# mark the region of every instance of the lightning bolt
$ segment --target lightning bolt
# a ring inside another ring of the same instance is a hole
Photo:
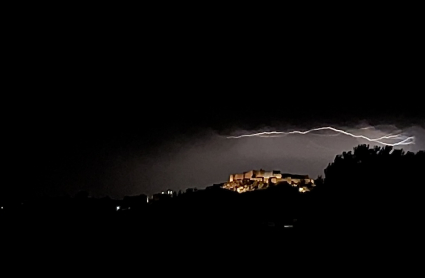
[[[319,127],[321,128],[316,128],[305,131],[295,131],[287,132],[279,131],[263,132],[251,134],[247,134],[238,136],[229,136],[226,138],[232,139],[236,139],[246,137],[280,137],[294,134],[298,134],[303,135],[317,131],[330,130],[340,134],[343,134],[355,138],[359,138],[367,140],[367,141],[377,143],[383,145],[390,146],[409,145],[414,144],[414,136],[407,137],[401,134],[391,134],[379,137],[380,138],[370,138],[366,136],[362,135],[356,135],[347,131],[331,127]],[[400,140],[393,143],[387,143],[382,140]]]

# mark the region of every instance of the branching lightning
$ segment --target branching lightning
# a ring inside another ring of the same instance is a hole
[[[246,137],[280,137],[294,134],[298,134],[303,135],[318,131],[329,130],[341,134],[353,137],[354,138],[358,138],[383,145],[390,146],[409,145],[414,144],[415,137],[413,136],[408,137],[404,135],[400,134],[391,134],[379,137],[380,138],[372,138],[362,135],[356,135],[347,131],[331,127],[319,127],[321,128],[316,128],[305,131],[299,131],[283,132],[279,131],[263,132],[251,134],[247,134],[238,136],[229,136],[226,138],[236,139]],[[393,141],[393,143],[384,142],[383,140]]]

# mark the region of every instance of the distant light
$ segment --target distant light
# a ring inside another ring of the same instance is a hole
[[[120,210],[120,206],[117,206],[116,209],[116,211],[119,211]]]
[[[161,194],[165,194],[165,192],[161,192]]]
[[[284,228],[293,228],[293,225],[284,225]]]
[[[4,207],[1,207],[1,209],[4,209]]]

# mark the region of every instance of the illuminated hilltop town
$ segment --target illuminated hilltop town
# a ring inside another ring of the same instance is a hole
[[[294,187],[298,187],[300,192],[307,192],[311,190],[315,185],[313,180],[307,175],[297,175],[282,173],[279,171],[266,171],[261,169],[259,170],[253,170],[239,174],[233,174],[229,176],[229,181],[223,184],[222,188],[238,192],[239,193],[264,189],[268,188],[270,186],[286,183]]]

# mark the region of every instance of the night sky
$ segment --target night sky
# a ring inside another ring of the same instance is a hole
[[[359,144],[372,144],[368,141],[330,132],[322,132],[306,135],[289,135],[285,137],[228,139],[227,136],[266,131],[303,131],[320,126],[332,126],[357,134],[377,138],[384,135],[401,133],[415,137],[415,144],[401,147],[407,151],[417,151],[425,148],[425,131],[423,118],[411,111],[395,110],[399,104],[394,105],[388,112],[381,108],[351,108],[330,110],[332,106],[321,102],[311,102],[307,97],[289,101],[283,88],[282,93],[270,94],[257,94],[255,90],[244,96],[242,92],[240,101],[232,101],[224,96],[215,102],[219,96],[211,92],[189,96],[179,96],[180,100],[167,100],[165,95],[141,93],[127,98],[117,94],[106,101],[104,95],[97,98],[72,95],[59,97],[49,106],[50,100],[46,97],[28,100],[28,106],[43,103],[17,113],[20,123],[12,127],[16,132],[8,134],[12,139],[11,162],[8,166],[8,174],[14,173],[7,190],[24,194],[73,195],[80,190],[87,190],[94,196],[110,196],[118,199],[126,195],[151,194],[165,189],[182,190],[191,187],[204,188],[212,184],[226,181],[229,174],[256,169],[277,170],[297,174],[307,174],[314,178],[323,174],[323,170],[336,155],[349,150]],[[336,99],[335,105],[342,108],[344,100]],[[372,99],[369,93],[365,101]]]
[[[403,146],[406,151],[425,150],[425,113],[420,99],[424,91],[422,77],[416,67],[422,58],[417,55],[419,47],[414,38],[395,43],[391,39],[347,36],[339,40],[322,37],[308,43],[304,40],[275,40],[268,36],[242,42],[240,38],[185,35],[176,32],[136,35],[128,31],[87,29],[83,32],[72,32],[74,26],[70,25],[57,32],[53,29],[36,33],[30,27],[22,34],[24,38],[10,45],[13,53],[7,77],[12,84],[3,98],[3,125],[5,176],[1,186],[3,196],[73,195],[82,190],[88,190],[92,196],[109,196],[117,199],[127,195],[150,194],[170,188],[176,190],[192,187],[201,188],[227,180],[229,174],[260,168],[317,177],[335,156],[367,141],[331,133],[287,136],[280,138],[257,138],[227,139],[226,136],[261,131],[289,131],[331,126],[359,134],[376,137],[395,132],[415,137],[415,145]]]

